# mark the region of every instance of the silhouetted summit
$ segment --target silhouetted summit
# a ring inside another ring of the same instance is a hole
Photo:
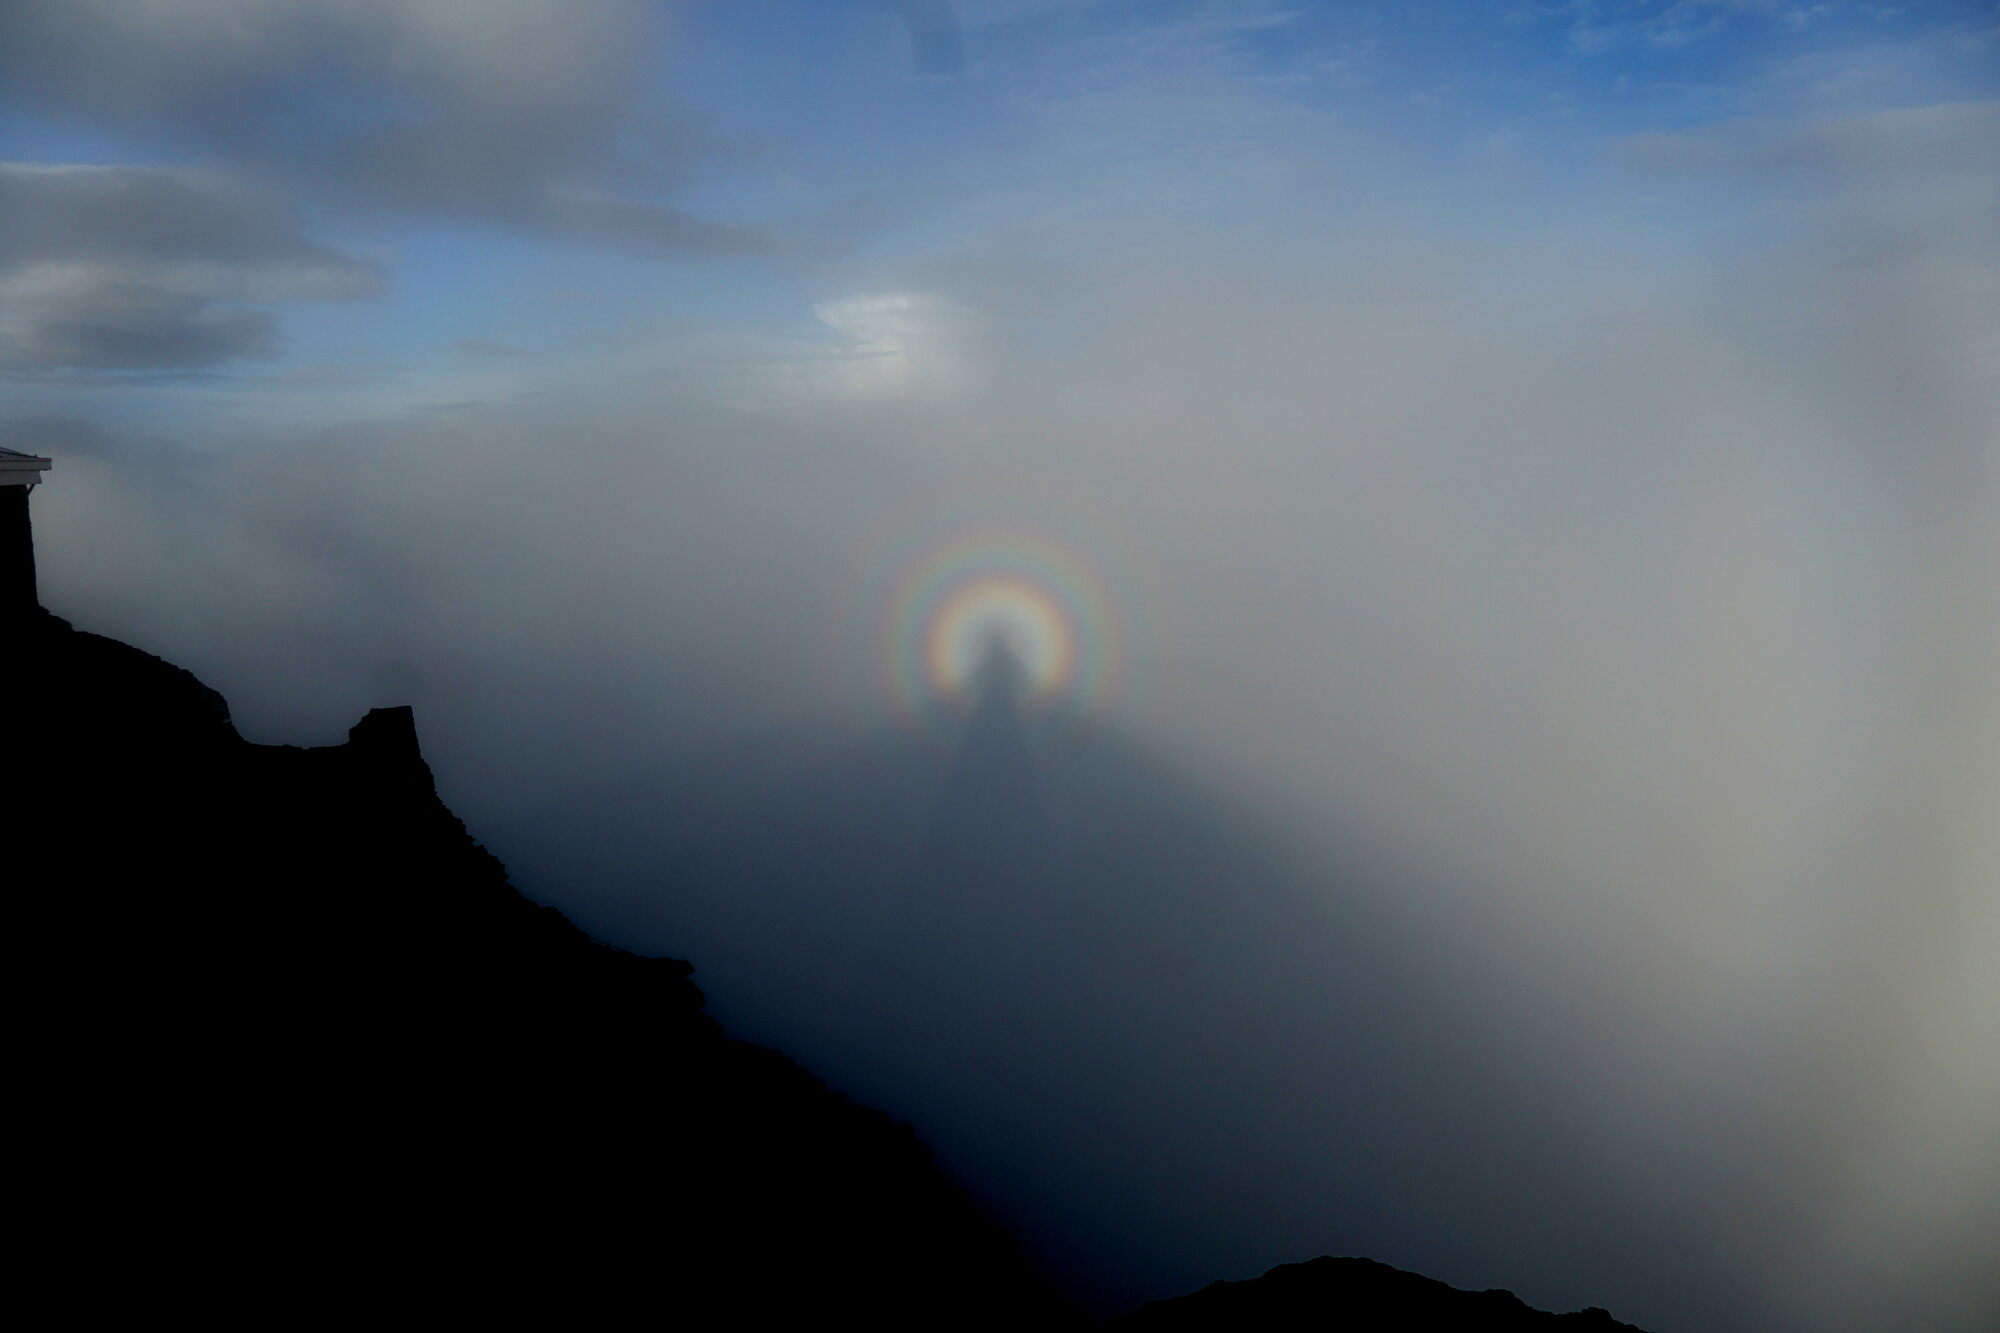
[[[1415,1329],[1451,1330],[1455,1333],[1642,1333],[1596,1307],[1559,1315],[1532,1309],[1507,1290],[1468,1291],[1363,1258],[1322,1257],[1309,1262],[1277,1266],[1258,1279],[1239,1282],[1218,1281],[1188,1296],[1149,1303],[1109,1324],[1120,1333],[1248,1333],[1309,1328],[1339,1329],[1344,1333],[1400,1333]]]
[[[11,730],[9,801],[30,834],[14,840],[18,946],[31,970],[27,1152],[37,1266],[81,1323],[196,1316],[209,1327],[284,1327],[350,1321],[593,1328],[632,1314],[688,1327],[763,1327],[863,1313],[870,1328],[1045,1327],[1068,1318],[1004,1233],[941,1176],[910,1130],[835,1094],[778,1053],[729,1039],[705,1015],[687,963],[640,957],[589,939],[554,910],[528,902],[436,797],[408,707],[376,708],[339,745],[306,749],[245,743],[220,697],[184,670],[36,611],[12,622],[11,681],[36,701]]]

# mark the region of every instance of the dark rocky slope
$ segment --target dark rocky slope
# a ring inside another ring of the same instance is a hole
[[[1506,1290],[1467,1291],[1366,1259],[1323,1257],[1304,1263],[1282,1265],[1251,1281],[1220,1281],[1187,1296],[1149,1303],[1109,1323],[1119,1333],[1261,1333],[1265,1330],[1321,1329],[1341,1333],[1399,1333],[1416,1329],[1465,1330],[1471,1333],[1642,1333],[1597,1308],[1559,1315],[1535,1310]]]
[[[19,703],[4,732],[15,972],[26,982],[16,1078],[31,1128],[17,1137],[29,1271],[59,1306],[55,1327],[188,1318],[221,1329],[369,1321],[592,1329],[636,1318],[699,1330],[847,1320],[875,1329],[1065,1328],[1082,1321],[994,1224],[940,1174],[911,1131],[834,1093],[778,1053],[730,1039],[706,1016],[687,963],[638,956],[588,938],[556,911],[528,902],[437,797],[407,708],[373,710],[339,747],[254,746],[237,735],[223,700],[182,669],[38,611],[0,626]],[[1288,1327],[1627,1330],[1600,1311],[1548,1316],[1501,1292],[1470,1293],[1364,1260],[1320,1260],[1142,1307],[1112,1324],[1142,1330]]]
[[[941,1176],[912,1132],[833,1093],[779,1054],[729,1039],[706,1017],[687,963],[639,957],[587,938],[555,911],[528,902],[436,797],[407,708],[372,711],[340,746],[312,749],[250,745],[235,732],[222,699],[181,669],[38,612],[7,625],[9,678],[25,701],[5,728],[16,971],[26,979],[19,1081],[32,1129],[16,1139],[27,1177],[21,1206],[35,1228],[31,1267],[65,1308],[58,1325],[183,1318],[226,1329],[367,1320],[594,1328],[632,1316],[690,1327],[762,1327],[845,1315],[873,1328],[1051,1327],[1070,1317],[1001,1231]]]

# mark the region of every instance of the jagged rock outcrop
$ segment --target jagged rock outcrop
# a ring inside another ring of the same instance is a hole
[[[8,626],[10,682],[27,702],[6,727],[17,974],[26,980],[26,1215],[37,1221],[32,1266],[66,1302],[63,1324],[193,1319],[213,1329],[395,1322],[586,1329],[636,1317],[692,1328],[790,1326],[807,1319],[858,1318],[870,1328],[1061,1327],[1071,1315],[905,1127],[842,1098],[779,1054],[729,1039],[707,1018],[686,962],[643,958],[591,940],[556,912],[525,900],[437,797],[407,708],[371,711],[343,745],[312,749],[248,744],[233,729],[223,699],[178,667],[40,612]]]
[[[1189,1295],[1150,1303],[1109,1322],[1120,1333],[1259,1333],[1263,1330],[1318,1328],[1351,1333],[1399,1333],[1412,1329],[1444,1329],[1459,1333],[1642,1333],[1596,1307],[1560,1315],[1535,1310],[1504,1289],[1471,1292],[1364,1258],[1323,1257],[1303,1263],[1280,1265],[1253,1281],[1219,1281]]]

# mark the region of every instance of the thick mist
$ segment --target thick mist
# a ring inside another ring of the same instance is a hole
[[[1446,153],[1395,119],[1298,103],[1208,27],[1051,55],[1016,84],[1004,133],[939,156],[844,219],[751,226],[620,213],[618,246],[780,271],[812,296],[779,318],[622,312],[593,338],[462,351],[443,368],[247,392],[134,381],[68,398],[34,377],[0,440],[57,459],[33,503],[46,606],[187,666],[226,695],[253,740],[327,744],[371,704],[411,702],[443,796],[525,889],[608,941],[691,959],[720,1019],[911,1123],[1035,1252],[1107,1309],[1326,1253],[1355,1253],[1562,1310],[1592,1304],[1657,1329],[1969,1330],[2000,1314],[1993,1238],[2000,1230],[2000,464],[2000,166],[1994,102],[1864,107],[1792,67],[1743,115],[1680,130],[1474,136]],[[1057,542],[1096,578],[1109,666],[1092,708],[1040,713],[1003,691],[914,720],[883,667],[895,574],[963,534],[1001,529]],[[562,144],[516,146],[477,190],[385,137],[339,189],[551,235],[612,225],[538,190]],[[917,50],[963,88],[996,77],[917,5]],[[285,239],[267,250],[359,281],[371,264]],[[579,142],[616,108],[543,90]],[[460,137],[504,136],[511,121],[473,98]]]

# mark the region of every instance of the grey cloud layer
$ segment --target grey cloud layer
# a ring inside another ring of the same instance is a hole
[[[31,0],[0,13],[0,93],[44,114],[66,115],[140,138],[191,143],[308,194],[372,206],[503,222],[562,239],[664,254],[709,254],[751,248],[756,238],[745,229],[694,219],[643,194],[674,183],[709,147],[693,113],[640,98],[657,51],[661,6],[639,0],[561,6],[534,0],[312,0],[284,4],[223,0],[166,6],[94,0]]]
[[[0,18],[0,71],[11,99],[47,114],[68,115],[144,139],[189,142],[318,190],[350,190],[391,205],[464,213],[522,214],[554,183],[591,181],[615,165],[614,134],[642,146],[641,158],[674,163],[688,130],[662,117],[649,125],[632,105],[652,42],[652,5],[636,0],[567,7],[530,0],[310,0],[285,4],[224,0],[168,5],[64,0],[11,5]]]
[[[218,156],[237,178],[341,208],[419,213],[502,223],[550,239],[668,257],[735,255],[767,248],[753,229],[697,218],[656,198],[709,149],[690,112],[640,101],[662,7],[639,0],[560,6],[537,0],[199,0],[174,6],[102,0],[27,0],[0,9],[0,97],[26,110]],[[0,231],[7,329],[1,354],[13,366],[186,368],[273,351],[278,337],[270,311],[220,309],[215,300],[276,301],[358,293],[369,286],[365,267],[306,241],[281,211],[220,177],[110,168],[64,176],[13,169]]]
[[[357,297],[377,289],[376,266],[319,244],[305,235],[293,210],[270,196],[213,174],[157,168],[52,166],[0,163],[0,366],[20,368],[193,368],[276,351],[277,335],[271,312],[229,304]]]

